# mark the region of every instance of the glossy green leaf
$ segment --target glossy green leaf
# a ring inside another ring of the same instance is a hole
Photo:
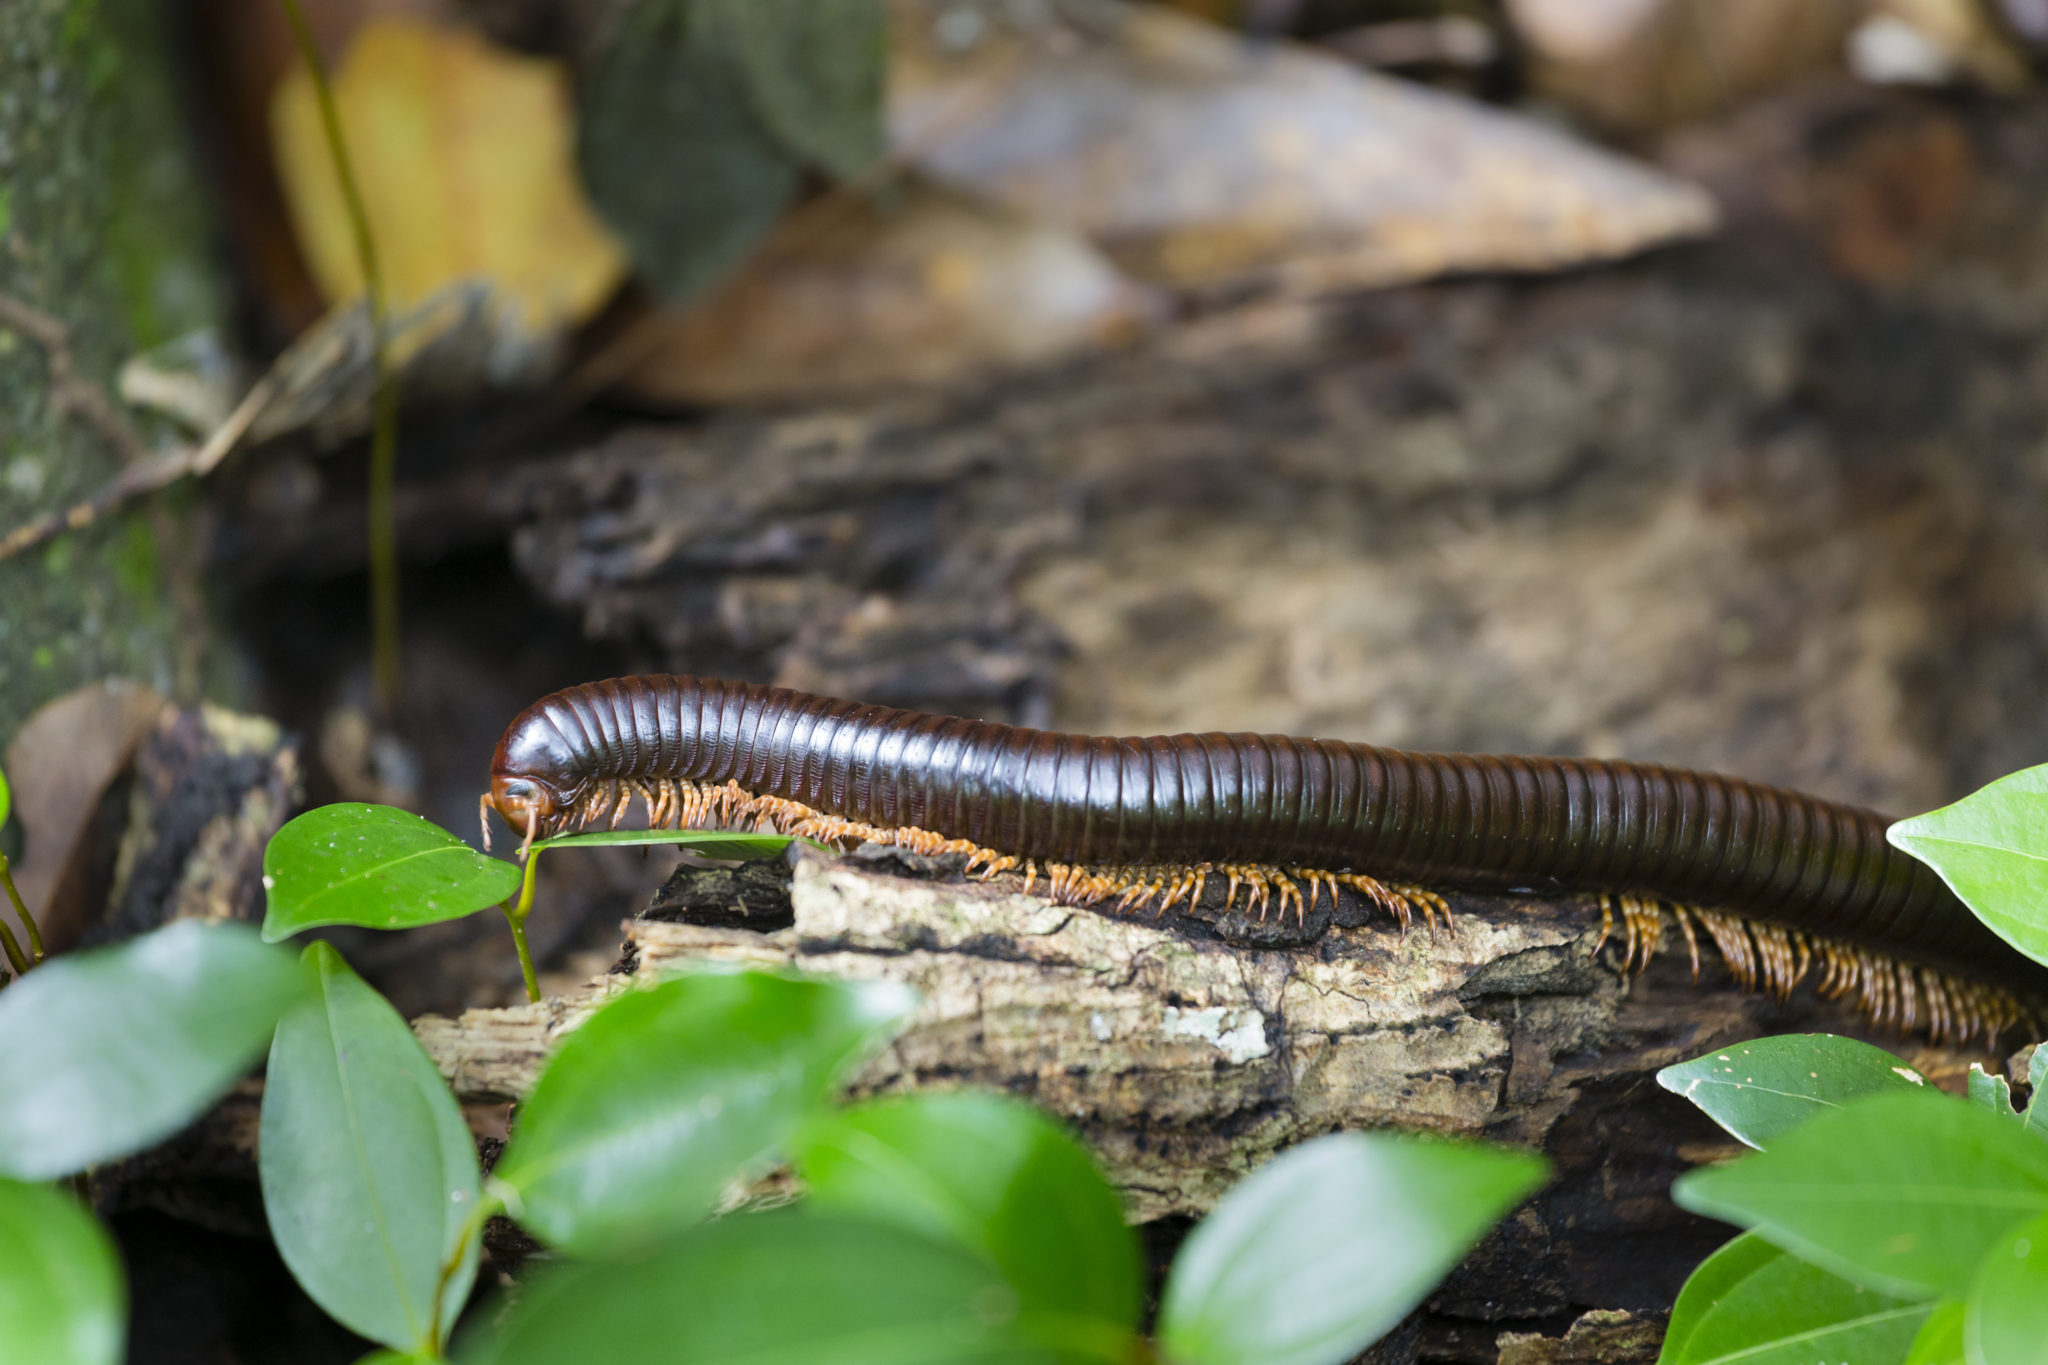
[[[1321,1138],[1287,1152],[1233,1188],[1182,1243],[1163,1292],[1157,1331],[1164,1354],[1181,1365],[1332,1365],[1347,1360],[1399,1322],[1490,1227],[1542,1181],[1547,1165],[1535,1155],[1503,1149],[1385,1134],[1344,1133]]]
[[[1926,1084],[1921,1074],[1893,1054],[1859,1041],[1830,1034],[1797,1034],[1768,1037],[1735,1045],[1659,1071],[1658,1084],[1692,1101],[1731,1134],[1752,1147],[1761,1147],[1816,1115],[1873,1094],[1918,1089]]]
[[[1891,825],[1886,835],[1891,843],[1929,864],[1986,924],[2025,955],[2048,964],[2048,764],[2003,777],[1954,804]]]
[[[264,856],[264,882],[268,898],[262,935],[272,943],[313,927],[342,924],[381,929],[409,928],[461,917],[500,903],[517,890],[521,873],[514,864],[478,853],[454,835],[420,817],[394,807],[359,803],[338,803],[317,808],[291,820],[271,839]]]
[[[874,1100],[824,1117],[806,1128],[798,1144],[797,1162],[816,1206],[899,1225],[969,1247],[999,1267],[1025,1308],[1093,1317],[1127,1329],[1135,1326],[1140,1308],[1139,1250],[1116,1195],[1085,1148],[1049,1116],[1023,1102],[993,1094],[941,1093]]]
[[[1904,1365],[1965,1365],[1965,1352],[1963,1333],[1966,1307],[1961,1300],[1944,1300],[1935,1306],[1917,1334],[1906,1356]]]
[[[1979,1063],[1972,1063],[1967,1078],[1967,1093],[1969,1102],[2001,1117],[2014,1118],[2018,1116],[2012,1104],[2010,1083],[2002,1076],[1996,1076],[1986,1072]]]
[[[442,1268],[456,1253],[479,1200],[478,1164],[472,1136],[446,1083],[399,1014],[324,942],[315,942],[304,955],[318,982],[317,992],[280,1021],[271,1050],[261,1117],[259,1163],[266,1213],[278,1250],[300,1284],[325,1311],[354,1332],[398,1350],[421,1350],[441,1344],[474,1279],[478,1245],[472,1236],[435,1312]]]
[[[514,1216],[540,1237],[579,1254],[616,1254],[688,1225],[710,1211],[727,1182],[764,1161],[826,1099],[843,1071],[907,1014],[913,1000],[907,989],[887,983],[846,983],[744,972],[686,976],[619,996],[565,1038],[520,1110],[519,1124],[492,1177]]]
[[[2048,1092],[2048,1044],[2035,1046],[2029,1061],[2028,1076],[2030,1091],[2028,1108],[2024,1116],[2025,1127],[2039,1135],[2048,1137],[2048,1097],[2044,1097],[2044,1092]]]
[[[1881,1095],[1814,1118],[1760,1152],[1726,1166],[1692,1172],[1675,1183],[1673,1197],[1687,1209],[1755,1228],[1778,1245],[1858,1283],[1903,1297],[1964,1294],[1984,1253],[2016,1224],[2048,1211],[2048,1143],[1986,1111],[1936,1093]]]
[[[51,1187],[0,1180],[0,1361],[39,1365],[112,1365],[122,1359],[125,1330],[125,1287],[114,1245],[97,1221],[71,1197]]]
[[[1815,1361],[1892,1362],[1901,1359],[1930,1311],[1930,1304],[1896,1299],[1867,1290],[1782,1251],[1752,1232],[1736,1238],[1702,1263],[1689,1278],[1674,1306],[1658,1365],[1813,1365]]]
[[[878,161],[884,149],[882,109],[888,34],[884,0],[700,0],[718,17],[741,61],[752,106],[787,151],[841,180],[853,179]]]
[[[631,830],[621,829],[565,835],[535,841],[534,851],[562,847],[678,845],[690,852],[708,858],[734,860],[762,859],[781,855],[796,839],[792,836],[711,830],[679,829]]]
[[[591,1359],[597,1342],[603,1359],[651,1365],[1020,1365],[1053,1360],[993,1267],[953,1244],[924,1238],[901,1228],[790,1210],[725,1218],[691,1231],[653,1255],[621,1263],[571,1265],[532,1277],[504,1319],[461,1343],[456,1359],[464,1365],[551,1365]]]
[[[0,770],[0,825],[4,825],[11,812],[11,787],[5,774],[4,770]]]
[[[59,956],[0,991],[0,1113],[0,1175],[32,1180],[59,1177],[146,1148],[196,1118],[250,1068],[268,1041],[276,1020],[304,995],[309,981],[289,954],[263,944],[246,926],[182,921],[114,947]]]
[[[577,89],[578,164],[593,203],[626,245],[640,276],[671,302],[686,302],[741,263],[796,197],[803,169],[757,110],[737,36],[698,0],[638,0],[614,8],[583,62]]]
[[[1978,1269],[1966,1306],[1963,1337],[1968,1365],[2026,1365],[2048,1359],[2048,1215],[2016,1227],[1988,1251]]]

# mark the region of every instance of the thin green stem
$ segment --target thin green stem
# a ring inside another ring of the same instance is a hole
[[[37,924],[20,895],[12,878],[9,861],[4,854],[0,854],[0,881],[22,924],[28,939],[33,962],[40,963],[46,955]]]
[[[523,918],[514,917],[508,910],[507,916],[522,974],[525,989],[530,1002],[537,1003],[542,999],[527,937]]]
[[[14,970],[16,977],[26,972],[31,965],[22,952],[18,942],[3,920],[0,920],[0,949],[4,949],[5,957]]]
[[[280,0],[310,77],[350,225],[363,279],[370,330],[374,397],[367,512],[373,683],[379,709],[387,716],[395,710],[401,687],[399,604],[395,517],[395,477],[398,394],[388,352],[388,330],[381,268],[365,204],[352,167],[331,85],[299,0]]]
[[[530,1002],[539,1003],[541,996],[525,929],[526,920],[531,910],[535,892],[537,863],[542,849],[532,849],[527,856],[520,894],[516,904],[505,907],[504,912],[512,933],[526,991]]]

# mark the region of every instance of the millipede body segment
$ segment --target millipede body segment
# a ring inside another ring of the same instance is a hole
[[[1406,752],[1350,742],[1220,733],[1131,738],[1075,735],[851,702],[766,686],[656,674],[578,685],[537,701],[513,722],[497,748],[486,802],[528,839],[621,816],[639,794],[653,825],[760,825],[834,841],[872,839],[927,851],[961,851],[983,876],[1017,869],[1064,901],[1168,908],[1220,880],[1259,910],[1296,911],[1346,885],[1400,918],[1448,919],[1448,906],[1428,887],[1595,892],[1624,925],[1630,961],[1646,961],[1673,923],[1694,952],[1704,931],[1744,985],[1785,993],[1812,974],[1825,994],[1853,996],[1874,1021],[1948,1037],[1996,1034],[2034,1014],[2048,974],[1984,928],[1928,868],[1885,841],[1887,818],[1866,810],[1725,776],[1619,761]]]

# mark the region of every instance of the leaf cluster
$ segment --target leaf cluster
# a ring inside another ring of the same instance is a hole
[[[1901,1058],[1866,1044],[1828,1035],[1794,1035],[1739,1045],[1660,1072],[1660,1083],[1691,1100],[1756,1153],[1728,1165],[1691,1173],[1673,1187],[1679,1204],[1751,1229],[1697,1268],[1675,1306],[1660,1365],[1799,1365],[1816,1360],[1888,1365],[2022,1365],[2048,1357],[2048,1047],[2036,1048],[2030,1069],[2031,1102],[2017,1112],[2008,1082],[1973,1067],[1966,1101],[1943,1096]],[[1954,805],[1891,826],[1889,840],[1932,866],[1980,919],[2023,953],[2048,963],[2048,768],[2035,768],[1998,781]]]
[[[1967,1101],[1944,1096],[1902,1060],[1876,1047],[1831,1035],[1790,1035],[1732,1047],[1660,1072],[1659,1082],[1697,1104],[1756,1153],[1729,1165],[1692,1172],[1673,1188],[1680,1205],[1750,1228],[1694,1272],[1674,1308],[1661,1365],[1743,1361],[1751,1365],[1837,1360],[1881,1365],[2016,1365],[2037,1359],[2048,1334],[2048,1099],[2048,1047],[2036,1052],[2034,1100],[2016,1113],[2004,1081],[1976,1070]]]
[[[520,1106],[511,1138],[487,1174],[455,1098],[401,1016],[324,941],[294,959],[239,926],[178,924],[118,947],[61,958],[0,997],[0,1031],[46,1044],[0,1056],[0,1359],[97,1365],[120,1357],[124,1316],[119,1265],[99,1223],[52,1181],[150,1145],[202,1112],[269,1046],[258,1157],[265,1208],[282,1259],[312,1299],[395,1361],[534,1362],[587,1358],[596,1341],[626,1359],[684,1361],[1172,1361],[1187,1365],[1337,1365],[1394,1326],[1493,1223],[1543,1179],[1541,1158],[1468,1144],[1383,1135],[1335,1134],[1289,1151],[1240,1183],[1186,1239],[1166,1281],[1152,1337],[1142,1335],[1142,1258],[1117,1196],[1082,1143],[1046,1114],[1010,1096],[934,1092],[842,1103],[840,1087],[917,1006],[900,985],[713,970],[630,984],[568,1033]],[[511,893],[519,874],[402,811],[347,805],[308,813],[279,833],[266,856],[270,938],[328,922],[400,927],[467,913]],[[554,1250],[505,1304],[457,1332],[476,1279],[484,1223],[508,1216]],[[748,1183],[786,1164],[805,1192],[792,1206],[756,1208]],[[688,834],[728,854],[779,851],[788,841]],[[667,831],[593,836],[567,843],[671,840]]]

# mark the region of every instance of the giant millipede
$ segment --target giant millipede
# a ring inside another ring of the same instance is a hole
[[[1348,886],[1407,923],[1419,912],[1434,928],[1450,911],[1431,887],[1592,891],[1624,923],[1630,964],[1646,963],[1673,921],[1699,963],[1697,931],[1704,930],[1742,985],[1785,994],[1812,974],[1826,997],[1852,997],[1874,1024],[1986,1041],[2035,1016],[2048,974],[1983,926],[1928,868],[1886,842],[1887,819],[1871,811],[1725,776],[1632,762],[1408,752],[1356,743],[1249,734],[1091,737],[844,701],[782,688],[654,674],[578,685],[542,698],[516,717],[498,745],[485,802],[531,840],[623,815],[634,794],[644,798],[650,825],[758,824],[834,842],[869,840],[967,856],[969,872],[1019,871],[1066,903],[1166,907],[1199,898],[1210,879],[1227,883],[1226,903],[1304,914],[1320,895]]]

